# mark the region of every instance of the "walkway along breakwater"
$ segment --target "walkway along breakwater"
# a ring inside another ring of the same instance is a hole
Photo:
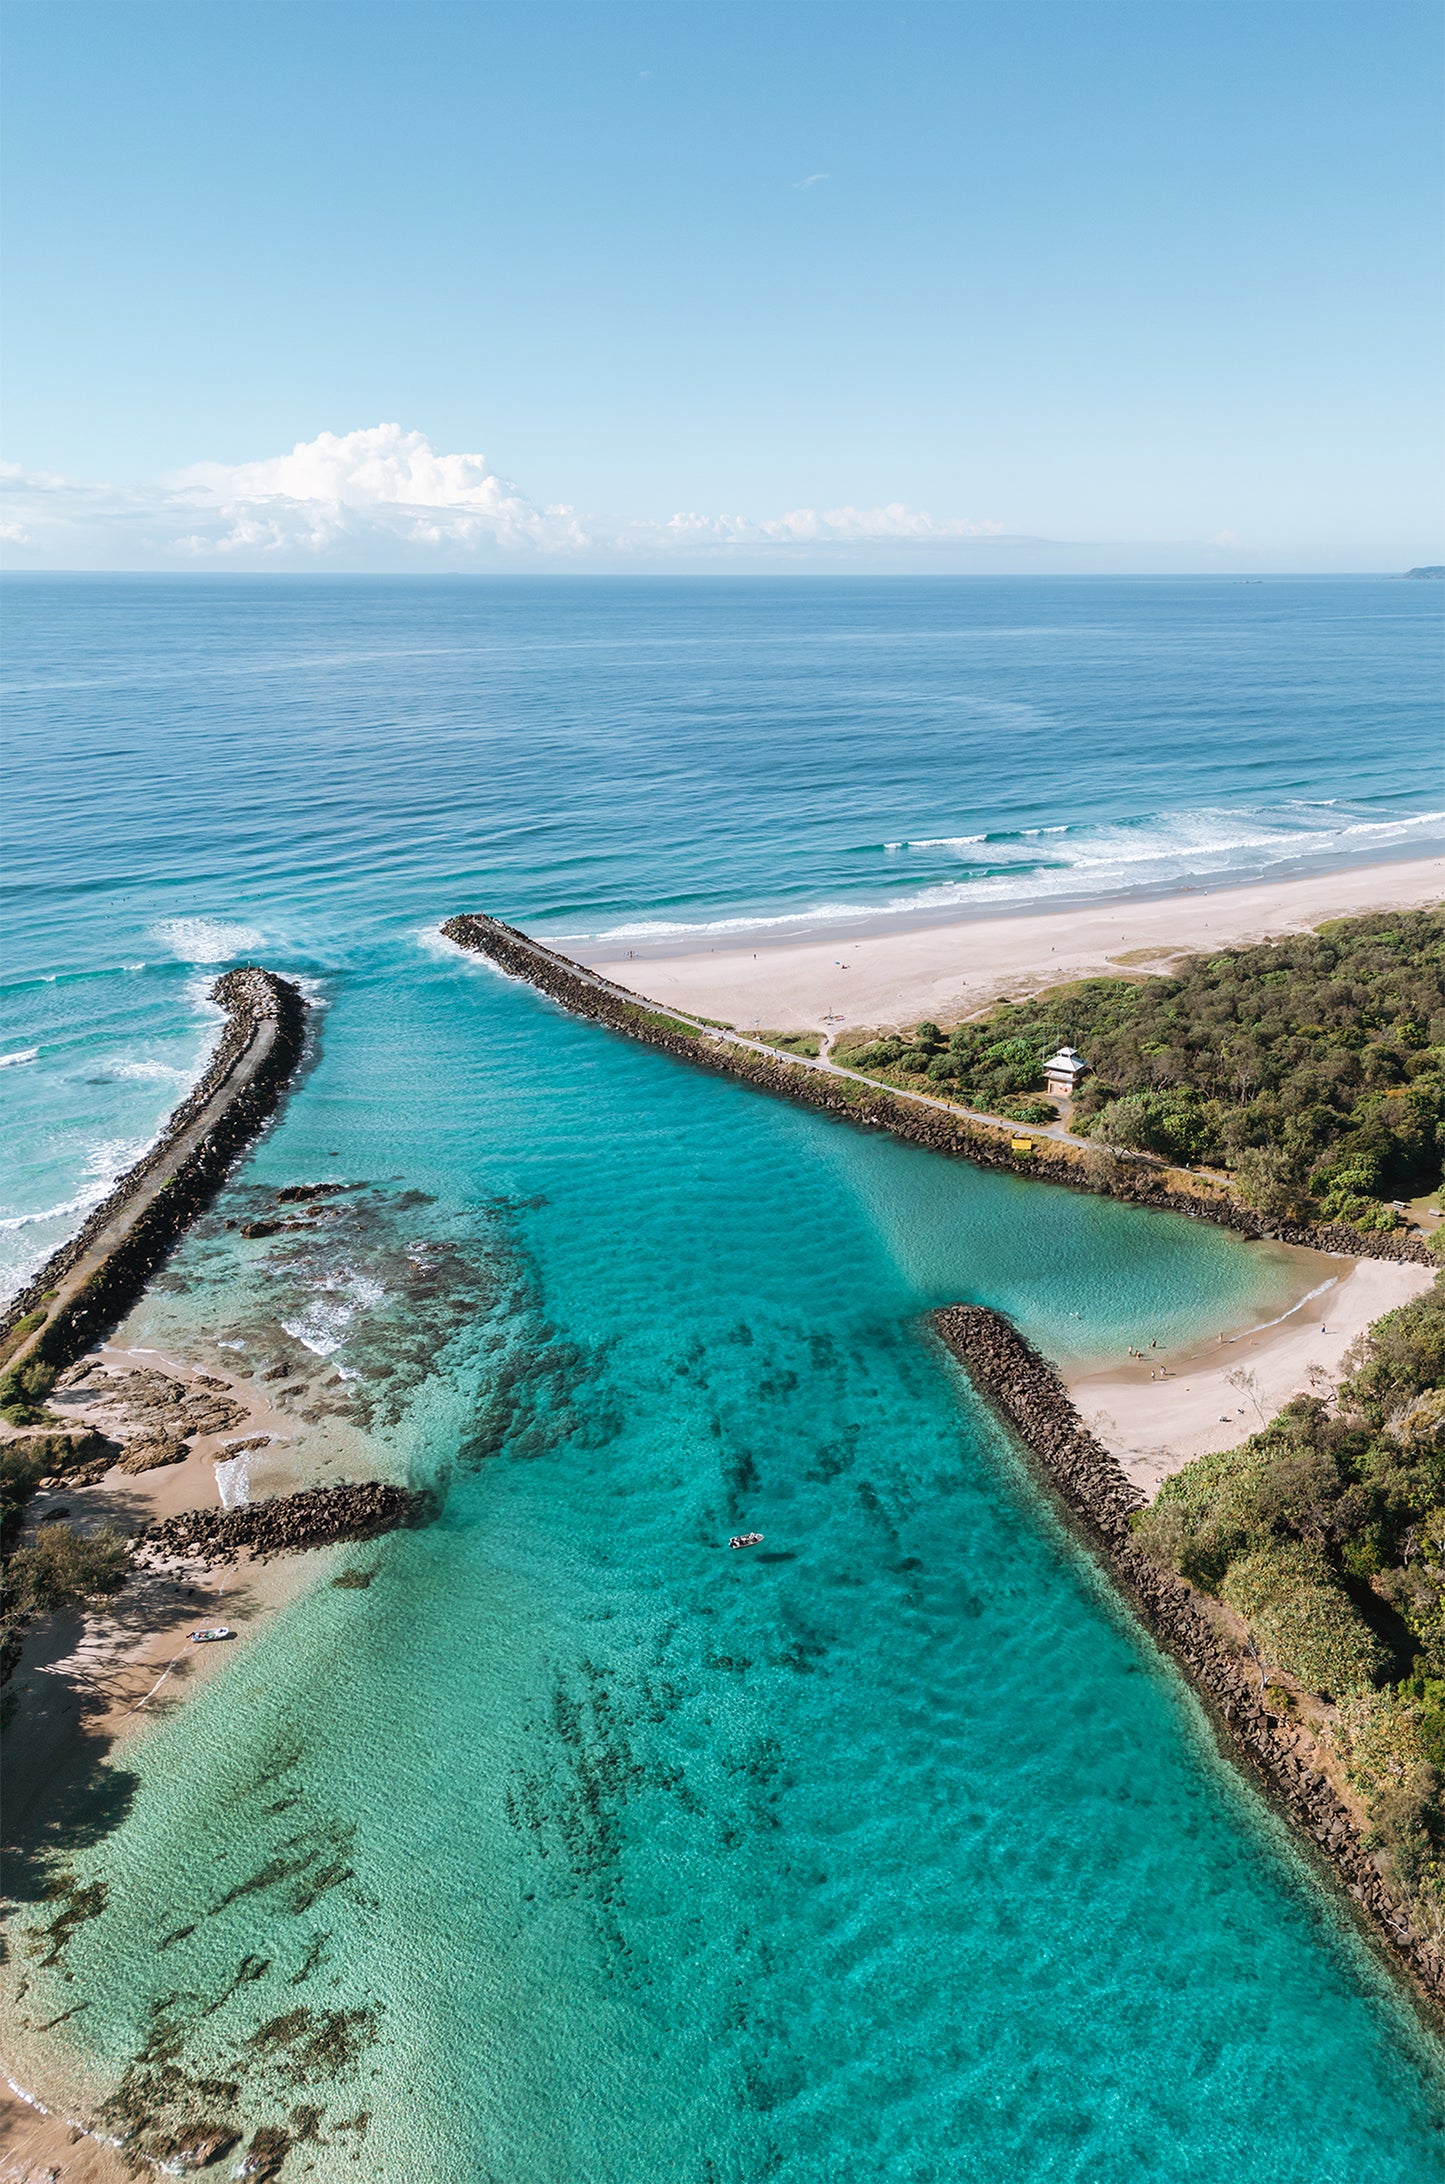
[[[1352,1902],[1434,2007],[1445,2005],[1445,1950],[1418,1929],[1367,1853],[1352,1816],[1326,1780],[1300,1758],[1294,1729],[1269,1710],[1248,1669],[1224,1642],[1185,1581],[1151,1561],[1134,1543],[1129,1520],[1144,1500],[1084,1425],[1057,1373],[1005,1317],[986,1307],[957,1304],[932,1314],[930,1323],[975,1387],[1019,1439],[1145,1625],[1183,1670],[1224,1729],[1235,1753],[1266,1786],[1343,1885]]]
[[[661,1049],[677,1059],[748,1082],[760,1090],[805,1104],[861,1127],[882,1128],[907,1141],[975,1163],[1214,1222],[1253,1240],[1265,1238],[1341,1255],[1433,1264],[1423,1238],[1404,1232],[1363,1232],[1340,1223],[1294,1224],[1267,1217],[1242,1203],[1233,1193],[1141,1154],[1114,1153],[1080,1140],[974,1114],[945,1099],[883,1085],[828,1059],[799,1056],[650,1000],[598,975],[498,919],[466,913],[445,920],[440,931],[457,946],[490,959],[506,973],[525,980],[572,1012]]]
[[[158,1140],[120,1180],[72,1239],[61,1247],[0,1318],[5,1382],[13,1389],[42,1393],[50,1379],[122,1318],[180,1236],[214,1196],[237,1155],[251,1142],[276,1108],[303,1054],[307,1009],[298,986],[266,970],[247,965],[220,976],[209,997],[227,1016],[220,1042],[202,1078],[172,1114]]]

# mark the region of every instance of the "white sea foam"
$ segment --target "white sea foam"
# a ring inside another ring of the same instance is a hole
[[[102,1141],[90,1149],[86,1156],[86,1172],[97,1180],[103,1193],[142,1155],[153,1140],[113,1138]]]
[[[22,1049],[0,1056],[0,1068],[14,1067],[35,1061],[39,1054],[39,1046]]]
[[[185,981],[183,992],[188,1003],[197,1013],[211,1017],[218,1028],[225,1020],[225,1009],[212,999],[212,989],[217,980],[211,971],[197,971]]]
[[[914,850],[937,849],[957,849],[982,845],[988,841],[987,835],[967,835],[951,837],[925,838],[914,841],[898,841],[885,844],[885,849],[892,853]]]
[[[8,1232],[57,1219],[91,1208],[105,1195],[104,1190],[78,1196],[56,1206],[0,1218],[0,1231]]]
[[[1281,1324],[1309,1303],[1337,1285],[1339,1276],[1331,1276],[1309,1291],[1285,1312],[1272,1319],[1244,1330],[1241,1334],[1228,1338],[1230,1343],[1237,1343],[1267,1329]]]
[[[247,1504],[250,1498],[249,1481],[249,1452],[244,1452],[214,1465],[214,1474],[222,1507],[228,1509]]]
[[[92,1180],[87,1189],[58,1205],[0,1218],[0,1232],[11,1232],[90,1211],[104,1199],[119,1178],[145,1151],[147,1140],[117,1139],[104,1140],[90,1149],[85,1158],[85,1172]],[[25,1269],[11,1274],[16,1286],[25,1279]]]
[[[122,1058],[102,1065],[112,1076],[126,1080],[164,1082],[188,1086],[196,1081],[197,1073],[178,1066],[147,1059]]]
[[[350,1268],[326,1277],[300,1317],[282,1323],[283,1330],[318,1357],[328,1358],[341,1348],[358,1310],[372,1309],[383,1301],[386,1294],[384,1287],[369,1276]]]
[[[157,1141],[159,1131],[144,1139],[104,1139],[85,1154],[84,1173],[93,1179],[89,1186],[61,1204],[0,1218],[0,1232],[12,1232],[89,1212],[103,1200],[123,1172]],[[112,1076],[136,1082],[147,1081],[172,1085],[179,1095],[196,1084],[212,1059],[226,1015],[209,997],[214,974],[199,971],[185,982],[185,997],[197,1013],[208,1021],[209,1036],[191,1069],[142,1057],[125,1057],[104,1065]],[[0,1275],[0,1300],[17,1292],[41,1262],[37,1259],[6,1267]],[[38,1055],[38,1047],[0,1060],[27,1061]]]
[[[264,945],[264,936],[253,927],[203,916],[189,916],[161,921],[152,928],[155,935],[182,961],[194,964],[220,963],[259,951]]]
[[[509,971],[489,957],[463,947],[441,931],[439,926],[429,926],[419,930],[415,936],[417,944],[425,953],[438,958],[458,959],[474,970],[520,984],[530,983],[518,974]],[[576,935],[571,937],[580,938],[589,936]]]
[[[1445,831],[1445,811],[1429,811],[1387,821],[1343,812],[1326,802],[1299,801],[1268,809],[1210,807],[1097,826],[1042,827],[991,837],[930,837],[882,845],[906,867],[907,853],[957,852],[971,870],[958,880],[939,878],[917,888],[881,897],[821,901],[797,910],[695,921],[645,918],[610,927],[555,935],[558,942],[624,943],[807,929],[930,911],[944,914],[966,907],[1025,908],[1067,898],[1109,897],[1144,888],[1265,876],[1273,866],[1335,858],[1343,865],[1418,845],[1423,854],[1436,845]]]

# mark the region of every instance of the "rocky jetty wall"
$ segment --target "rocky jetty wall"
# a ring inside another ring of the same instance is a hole
[[[821,1110],[858,1126],[885,1129],[900,1138],[955,1157],[1223,1225],[1250,1239],[1269,1239],[1337,1254],[1433,1264],[1422,1238],[1401,1232],[1362,1232],[1342,1224],[1290,1224],[1267,1218],[1225,1193],[1208,1194],[1169,1187],[1162,1165],[1141,1156],[1111,1156],[1099,1149],[1034,1135],[1029,1153],[1015,1153],[1009,1137],[1028,1133],[1004,1124],[994,1127],[913,1100],[799,1057],[772,1057],[714,1027],[695,1027],[665,1007],[604,979],[502,922],[483,915],[460,915],[445,922],[440,930],[458,946],[485,955],[510,974],[524,979],[569,1009],[698,1066],[747,1081],[760,1089]]]
[[[0,1343],[10,1337],[4,1367],[7,1377],[31,1362],[58,1370],[87,1348],[128,1310],[173,1245],[213,1196],[239,1152],[252,1140],[275,1109],[303,1053],[306,1007],[298,986],[263,969],[242,966],[219,977],[209,997],[227,1013],[221,1040],[203,1077],[173,1113],[160,1137],[12,1303],[0,1321]]]
[[[352,1485],[320,1486],[229,1508],[208,1507],[187,1510],[147,1526],[134,1536],[133,1547],[149,1556],[175,1556],[212,1565],[235,1563],[243,1551],[258,1557],[377,1537],[398,1529],[420,1527],[435,1518],[435,1498],[381,1481]]]
[[[1169,1651],[1205,1699],[1233,1746],[1335,1873],[1355,1905],[1434,2006],[1445,2005],[1445,1951],[1416,1927],[1365,1849],[1352,1816],[1326,1780],[1299,1757],[1294,1730],[1269,1710],[1251,1672],[1225,1645],[1185,1581],[1151,1561],[1134,1543],[1128,1519],[1144,1498],[1126,1481],[1116,1462],[1084,1426],[1058,1375],[1007,1319],[985,1307],[959,1305],[932,1314],[932,1325],[975,1387],[1019,1438],[1149,1630]]]

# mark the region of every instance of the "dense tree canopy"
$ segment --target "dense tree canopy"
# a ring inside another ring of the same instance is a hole
[[[1049,1119],[1040,1064],[1061,1043],[1077,1046],[1094,1069],[1072,1106],[1071,1128],[1113,1145],[1234,1172],[1246,1197],[1264,1210],[1387,1228],[1395,1223],[1387,1201],[1431,1189],[1439,1179],[1445,1146],[1445,915],[1436,910],[1338,921],[1296,938],[1184,960],[1169,977],[1091,979],[999,1008],[945,1037],[935,1024],[839,1056],[901,1082],[929,1081],[973,1106],[1021,1120]]]
[[[1335,1735],[1342,1760],[1369,1807],[1377,1845],[1433,1930],[1445,1930],[1445,1387],[1445,1278],[1444,1273],[1428,1293],[1375,1324],[1350,1361],[1352,1369],[1333,1398],[1300,1397],[1242,1447],[1197,1459],[1164,1483],[1151,1507],[1136,1522],[1136,1538],[1147,1551],[1235,1609],[1248,1624],[1263,1667],[1337,1703]]]

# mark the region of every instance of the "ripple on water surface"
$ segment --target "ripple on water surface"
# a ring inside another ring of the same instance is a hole
[[[106,1887],[104,1909],[68,1929],[61,1961],[87,2068],[118,2074],[127,2108],[168,2115],[233,2082],[246,2116],[306,2137],[317,2175],[350,2173],[359,2132],[372,2173],[409,2180],[916,2177],[1413,2180],[1435,2161],[1443,2110],[1430,2056],[1364,1950],[1340,1929],[1264,1813],[1217,1759],[1188,1697],[1112,1605],[918,1323],[940,1284],[1046,1310],[1052,1268],[1101,1346],[1148,1300],[1184,1315],[1184,1261],[1195,1248],[1210,1307],[1257,1312],[1276,1275],[1227,1236],[933,1162],[681,1069],[436,960],[400,1002],[380,983],[336,1004],[318,1072],[148,1312],[281,1326],[336,1265],[365,1285],[343,1343],[382,1445],[451,1479],[443,1522],[337,1557],[335,1573],[128,1758],[136,1793],[126,1823],[75,1861],[76,1888]],[[341,1175],[376,1179],[332,1230],[240,1244],[222,1221],[267,1182],[312,1175],[339,1146]],[[425,1047],[428,1084],[375,1096],[384,1055]],[[401,1267],[446,1267],[412,1302],[418,1340],[402,1343]],[[386,1182],[385,1145],[411,1125],[415,1189]],[[902,1248],[930,1179],[937,1210],[919,1253]],[[765,1534],[753,1553],[725,1547],[739,1529]]]

